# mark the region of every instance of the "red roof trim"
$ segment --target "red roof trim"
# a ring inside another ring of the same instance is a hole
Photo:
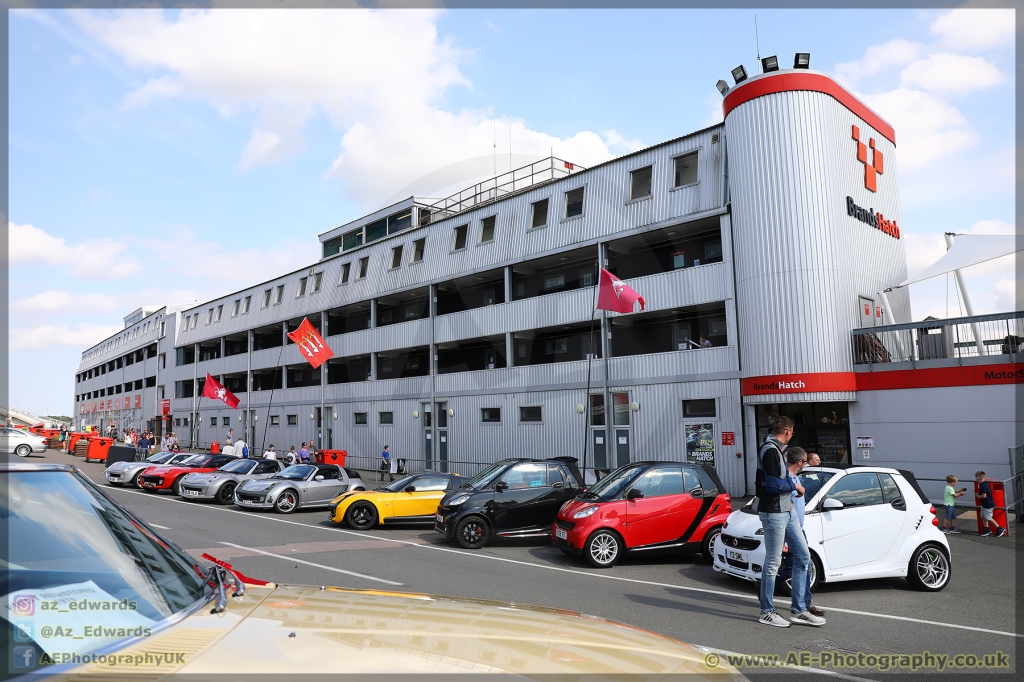
[[[760,78],[740,85],[729,92],[723,100],[723,115],[727,116],[734,109],[744,103],[760,97],[781,92],[802,91],[818,92],[829,95],[876,130],[895,145],[895,129],[853,95],[829,77],[820,74],[783,72],[778,75]]]
[[[996,363],[992,364],[936,368],[925,368],[857,373],[857,388],[862,391],[971,386],[979,386],[1024,383],[1024,363]]]

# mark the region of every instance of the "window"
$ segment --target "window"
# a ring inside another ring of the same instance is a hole
[[[696,183],[698,179],[697,171],[698,165],[698,152],[694,152],[674,159],[674,186],[679,187]]]
[[[568,338],[559,338],[557,339],[548,339],[545,343],[545,354],[563,354],[568,352]]]
[[[388,234],[393,234],[407,229],[412,226],[412,209],[410,208],[403,211],[389,216],[387,220],[388,224]]]
[[[414,241],[413,246],[412,263],[422,262],[424,257],[425,238]]]
[[[370,243],[381,239],[387,236],[387,219],[384,218],[366,226],[366,243]]]
[[[327,258],[340,252],[342,244],[342,237],[334,237],[334,238],[324,241],[322,247],[323,258]]]
[[[193,315],[192,316],[190,327],[191,329],[195,329],[197,325],[199,317],[198,313],[197,313]]]
[[[312,289],[312,293],[316,293],[320,291],[322,286],[322,280],[323,272],[318,272],[313,275]]]
[[[379,423],[382,425],[388,425],[393,424],[393,412],[388,411],[386,412],[379,412]]]
[[[303,277],[299,279],[297,292],[296,296],[300,297],[304,296],[306,292],[307,282],[308,277]]]
[[[363,232],[362,228],[348,232],[342,236],[343,244],[342,248],[346,251],[357,247],[363,245]]]
[[[189,319],[187,315],[182,318],[182,327],[181,331],[185,332],[188,328],[189,323]]]
[[[716,403],[715,399],[700,399],[698,400],[683,400],[683,417],[716,417]]]
[[[533,203],[532,206],[531,229],[546,226],[547,222],[548,203],[548,199],[544,199]]]
[[[351,263],[344,263],[341,269],[340,284],[348,283],[350,276],[351,267]]]
[[[454,239],[453,250],[460,250],[465,248],[467,239],[468,225],[462,225],[454,228]]]
[[[494,239],[496,216],[490,216],[482,220],[481,225],[480,243],[488,242]]]
[[[566,218],[569,218],[582,215],[583,213],[584,188],[580,187],[566,193]]]
[[[843,503],[844,507],[852,507],[876,505],[884,503],[883,493],[876,473],[854,473],[843,476],[828,492],[828,497]]]
[[[481,421],[485,423],[499,423],[501,420],[501,412],[500,408],[481,408]]]
[[[652,166],[648,166],[631,172],[630,199],[636,199],[652,195]]]
[[[423,476],[414,481],[415,488],[417,492],[434,491],[443,491],[449,489],[451,485],[451,479],[446,477],[434,476]]]
[[[269,422],[270,426],[279,426],[279,415],[271,415],[269,418]]]
[[[208,325],[212,322],[214,309],[210,308],[207,313],[205,324]]]
[[[223,305],[218,305],[215,316],[214,321],[214,322],[218,322],[222,320]]]
[[[359,260],[359,265],[358,278],[361,279],[367,276],[369,257],[364,257]]]
[[[265,308],[270,305],[271,295],[271,290],[267,289],[264,293],[262,303],[262,307]]]
[[[545,291],[561,288],[565,286],[565,278],[564,274],[559,274],[545,277],[543,281],[544,285],[543,287]]]
[[[141,390],[143,387],[143,380],[139,379],[141,380],[136,380],[134,383],[134,390]],[[155,378],[154,376],[154,380],[155,382]]]
[[[430,223],[431,213],[429,209],[424,208],[420,208],[419,213],[418,226],[425,226]]]
[[[232,311],[232,317],[238,316],[240,310],[240,306],[241,300],[235,300],[233,304]]]
[[[542,407],[538,406],[532,406],[530,407],[520,407],[520,422],[542,422]]]
[[[641,490],[646,498],[680,494],[684,492],[682,469],[675,467],[669,468],[656,468],[648,471],[642,475],[632,487]]]
[[[391,269],[395,269],[401,267],[403,250],[403,244],[392,248]]]
[[[242,314],[247,314],[250,309],[251,300],[251,296],[246,296],[243,301]]]
[[[283,299],[284,285],[279,285],[276,289],[274,303],[276,305],[281,303]]]
[[[367,425],[368,422],[367,417],[367,413],[356,412],[354,415],[354,423],[357,425]]]
[[[593,267],[577,271],[579,287],[590,286],[594,286],[595,274]]]
[[[287,415],[287,426],[297,426],[298,416],[293,414],[291,415]]]
[[[549,485],[547,465],[543,463],[530,462],[517,465],[502,476],[502,480],[508,485],[509,489],[516,490],[545,487]]]

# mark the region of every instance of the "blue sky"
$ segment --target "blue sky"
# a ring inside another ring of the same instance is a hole
[[[74,374],[82,350],[120,328],[122,316],[141,305],[202,301],[316,260],[318,234],[372,210],[438,167],[469,158],[491,159],[493,138],[492,103],[497,107],[498,171],[507,170],[509,133],[515,154],[556,155],[587,165],[702,128],[721,119],[721,98],[713,84],[740,63],[756,73],[753,10],[402,10],[100,11],[12,11],[10,33],[11,401],[42,413],[71,413]],[[814,68],[833,74],[892,123],[897,131],[903,229],[911,274],[942,255],[942,232],[1006,233],[1013,230],[1014,18],[1012,10],[757,10],[761,55],[777,54],[785,67],[795,51],[810,51]],[[967,281],[977,312],[1013,309],[1015,284],[1009,258],[972,268]],[[912,287],[914,318],[946,314],[945,277]],[[951,315],[957,314],[955,290],[950,287]]]

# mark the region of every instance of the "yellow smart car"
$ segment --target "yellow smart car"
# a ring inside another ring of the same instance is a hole
[[[405,476],[385,486],[372,491],[353,491],[344,493],[333,499],[328,508],[331,520],[337,523],[345,523],[353,529],[366,530],[379,524],[417,522],[432,523],[439,503],[445,493],[459,487],[462,481],[457,474],[430,472],[424,472]]]

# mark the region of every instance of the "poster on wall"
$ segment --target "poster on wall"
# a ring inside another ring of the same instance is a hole
[[[687,462],[715,465],[715,428],[714,423],[693,423],[685,425],[684,430],[686,440]]]

